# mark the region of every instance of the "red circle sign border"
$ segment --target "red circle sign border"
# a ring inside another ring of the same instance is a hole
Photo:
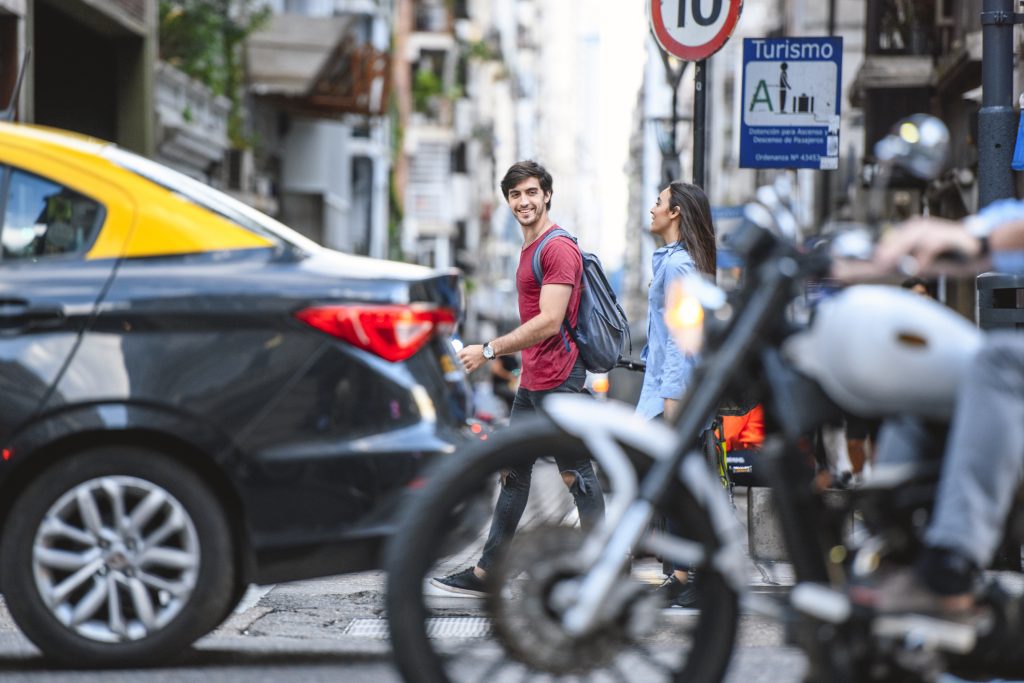
[[[743,0],[727,0],[730,6],[725,23],[720,31],[708,42],[700,46],[687,46],[678,42],[670,35],[665,27],[661,11],[655,9],[655,4],[663,0],[650,0],[651,22],[657,42],[666,51],[684,61],[700,61],[709,57],[721,49],[731,36],[737,25],[742,8]]]

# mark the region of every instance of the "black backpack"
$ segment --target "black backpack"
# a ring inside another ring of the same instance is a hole
[[[624,344],[629,343],[631,353],[631,342],[627,318],[619,304],[596,255],[580,250],[583,262],[582,287],[576,328],[571,326],[567,317],[563,322],[563,326],[576,344],[587,370],[596,373],[608,372],[615,367],[621,357]],[[562,228],[555,228],[545,236],[534,253],[532,263],[532,271],[539,287],[542,283],[541,252],[548,241],[559,236],[569,237],[579,250],[578,239]]]

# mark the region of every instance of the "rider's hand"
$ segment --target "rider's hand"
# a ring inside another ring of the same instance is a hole
[[[939,258],[955,257],[969,261],[980,258],[982,249],[981,242],[958,223],[946,219],[930,217],[919,217],[907,221],[897,228],[886,233],[876,249],[874,261],[880,268],[891,272],[898,270],[910,275],[933,270]]]

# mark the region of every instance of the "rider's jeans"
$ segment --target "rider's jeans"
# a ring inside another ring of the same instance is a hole
[[[489,570],[501,551],[514,535],[528,502],[534,462],[503,472],[500,492],[484,550],[478,565],[483,570]],[[558,453],[552,453],[559,470],[564,474],[570,473],[576,478],[569,490],[573,495],[583,530],[589,530],[603,519],[605,506],[602,489],[589,458],[577,460]],[[581,362],[577,362],[566,381],[551,390],[533,391],[521,388],[517,391],[510,416],[510,428],[515,428],[517,420],[536,411],[544,397],[553,393],[582,393],[586,372]]]
[[[943,464],[943,468],[934,514],[924,539],[929,546],[950,549],[970,559],[979,567],[988,567],[1001,541],[1007,516],[1024,474],[1024,335],[1020,332],[991,333],[969,367],[964,383],[958,393],[956,409]]]

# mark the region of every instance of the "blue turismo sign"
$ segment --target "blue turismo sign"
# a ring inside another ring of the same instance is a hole
[[[801,38],[748,38],[743,40],[743,87],[740,148],[740,166],[747,168],[809,168],[832,171],[838,168],[842,57],[842,37]]]

